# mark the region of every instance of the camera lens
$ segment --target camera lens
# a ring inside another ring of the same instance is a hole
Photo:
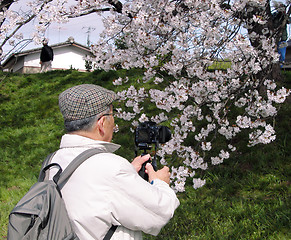
[[[160,126],[159,131],[159,135],[158,140],[159,138],[159,143],[164,143],[168,142],[171,138],[171,132],[169,128],[165,126]]]

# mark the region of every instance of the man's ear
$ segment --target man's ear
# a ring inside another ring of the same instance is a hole
[[[98,133],[100,136],[104,136],[105,133],[104,128],[104,117],[102,117],[96,122],[95,127],[95,129]]]

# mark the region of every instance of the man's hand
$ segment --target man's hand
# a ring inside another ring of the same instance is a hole
[[[136,157],[131,163],[133,165],[137,172],[139,172],[141,168],[143,163],[147,161],[151,158],[150,154],[146,154],[148,155],[140,156]]]
[[[156,179],[159,179],[167,183],[168,185],[170,182],[170,172],[168,167],[166,166],[165,166],[161,169],[157,171],[154,170],[152,165],[149,163],[147,163],[146,166],[146,172],[149,176],[149,182],[150,182]]]

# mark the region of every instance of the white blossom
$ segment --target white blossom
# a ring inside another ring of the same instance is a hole
[[[195,179],[197,178],[193,178],[193,188],[196,189],[200,188],[205,185],[206,181],[207,180],[203,180],[200,178]]]
[[[203,151],[210,151],[211,149],[211,142],[202,142],[201,145]]]
[[[113,81],[113,85],[122,85],[122,78],[119,78]]]
[[[229,144],[228,147],[232,152],[235,151],[236,151],[236,147],[232,146],[234,145]]]
[[[217,157],[218,156],[214,157],[211,157],[211,161],[212,165],[217,165],[223,163],[223,158]]]

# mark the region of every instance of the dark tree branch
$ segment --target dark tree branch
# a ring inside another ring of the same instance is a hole
[[[123,6],[121,2],[117,0],[108,0],[108,3],[113,6],[115,11],[119,13],[122,13],[122,10]]]
[[[4,0],[0,2],[0,11],[4,10],[2,9],[4,8],[8,9],[14,1],[15,0]]]

